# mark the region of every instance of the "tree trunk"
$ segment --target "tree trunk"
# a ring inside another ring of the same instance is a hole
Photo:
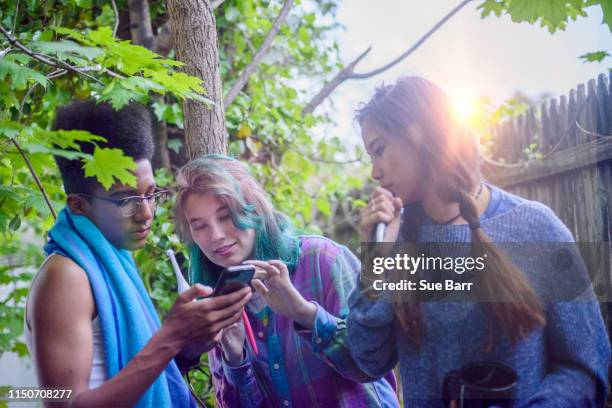
[[[166,122],[158,120],[155,114],[153,114],[153,135],[156,147],[153,158],[153,168],[160,168],[171,169],[171,164],[168,146],[168,135]],[[164,103],[164,95],[156,95],[152,98],[159,103]]]
[[[150,15],[148,0],[128,0],[129,15],[130,21],[130,30],[131,38],[133,43],[149,49],[153,49],[154,39]]]
[[[128,4],[130,24],[130,31],[131,39],[133,43],[149,49],[156,49],[155,39],[152,28],[149,5],[147,0],[128,0]],[[154,120],[153,127],[153,133],[155,150],[152,164],[154,168],[162,168],[171,169],[171,164],[167,145],[168,140],[166,123],[157,119],[155,115],[152,115]],[[164,97],[161,95],[156,95],[152,98],[159,103],[164,103]]]
[[[183,103],[186,148],[190,159],[209,153],[225,153],[227,148],[223,98],[218,51],[216,24],[212,6],[209,0],[168,0],[167,5],[177,58],[186,64],[183,68],[186,73],[196,76],[202,79],[208,98],[214,101],[215,105],[211,107],[197,101],[187,100]]]

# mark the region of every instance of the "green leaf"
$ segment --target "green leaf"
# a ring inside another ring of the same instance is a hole
[[[13,88],[20,90],[24,89],[29,81],[33,81],[44,87],[48,85],[49,81],[45,76],[36,71],[24,66],[19,65],[9,60],[10,58],[6,57],[0,60],[0,80],[2,80],[8,75],[11,79]]]
[[[14,231],[17,231],[21,225],[21,217],[18,215],[20,214],[15,214],[15,215],[12,219],[9,224],[9,228]]]
[[[168,148],[178,154],[183,144],[181,140],[179,139],[169,139],[168,142]]]
[[[123,151],[119,149],[104,148],[96,147],[93,156],[91,160],[87,160],[83,167],[86,177],[95,177],[100,183],[107,190],[117,181],[127,185],[136,186],[136,176],[129,170],[135,170],[137,166],[131,157],[124,155]]]
[[[103,89],[100,95],[100,101],[109,101],[114,109],[118,110],[128,104],[133,100],[138,100],[143,97],[143,94],[126,88],[122,85],[121,81],[113,81]]]
[[[0,185],[0,197],[11,199],[15,201],[19,201],[21,198],[20,194],[19,194],[12,189],[4,186]]]
[[[92,41],[86,36],[75,30],[64,27],[53,27],[54,31],[59,34],[67,35],[80,42],[88,45],[93,46],[96,44]]]
[[[322,213],[327,216],[331,216],[331,207],[329,202],[327,198],[325,197],[317,197],[316,202],[316,206],[318,210]]]
[[[112,36],[112,30],[108,27],[100,27],[99,29],[89,32],[88,37],[93,43],[104,48],[109,56],[109,61],[114,62],[121,71],[129,75],[133,75],[138,72],[145,69],[161,69],[164,65],[177,67],[183,65],[181,62],[169,59],[163,59],[156,53],[144,47],[132,44],[128,41],[121,41]]]
[[[153,91],[159,93],[164,93],[164,87],[157,83],[149,79],[138,76],[133,76],[120,80],[120,84],[125,88],[131,90],[140,91],[144,93],[149,91]]]
[[[610,55],[607,51],[598,51],[594,52],[589,52],[578,57],[583,60],[584,63],[591,62],[600,62],[607,57],[611,56]]]
[[[7,109],[13,106],[17,107],[19,105],[19,101],[13,91],[8,84],[3,81],[0,81],[0,101],[4,103],[4,107]]]
[[[38,214],[50,214],[49,209],[46,202],[40,192],[41,191],[29,190],[23,202],[23,206],[26,208],[34,208]]]
[[[587,16],[586,8],[595,4],[601,4],[604,15],[604,20],[611,28],[612,18],[612,0],[484,0],[477,9],[481,9],[481,17],[485,17],[494,14],[498,17],[505,13],[509,14],[513,22],[526,22],[533,24],[539,21],[541,26],[547,28],[550,33],[554,33],[558,29],[564,30],[569,21],[574,21],[580,16]]]
[[[20,64],[25,65],[32,61],[32,59],[29,55],[23,54],[10,54],[5,57],[6,59]]]
[[[74,62],[81,61],[81,59],[74,59],[78,56],[90,61],[103,54],[103,50],[98,47],[86,47],[72,41],[66,40],[61,41],[45,42],[42,41],[29,43],[30,47],[40,52],[48,54],[54,54],[59,58],[65,60],[71,60]]]
[[[21,143],[21,147],[28,153],[33,154],[44,154],[58,156],[66,158],[70,160],[77,159],[86,159],[91,158],[91,155],[72,150],[68,150],[53,148],[44,145],[37,142],[26,141],[26,142]]]
[[[561,26],[566,20],[568,16],[565,1],[553,0],[512,0],[509,5],[507,10],[514,22],[525,22],[533,23],[539,19],[542,21],[542,25],[547,27],[551,33]]]
[[[481,17],[483,18],[488,16],[493,13],[499,18],[505,9],[504,1],[491,0],[487,0],[479,6],[478,9],[481,9]]]
[[[603,21],[608,27],[611,32],[612,32],[612,0],[600,0],[600,4],[602,8],[603,16]]]
[[[100,135],[95,135],[87,131],[81,130],[65,130],[49,131],[40,129],[35,133],[41,135],[44,139],[48,140],[50,144],[55,145],[61,148],[67,148],[78,149],[78,145],[77,142],[86,142],[96,144],[96,142],[106,142],[106,138]]]
[[[17,353],[19,357],[24,357],[30,354],[29,353],[27,346],[23,343],[19,342],[13,345],[12,352]]]
[[[154,81],[162,85],[174,93],[180,96],[189,92],[204,93],[204,89],[202,86],[202,79],[179,72],[172,72],[168,73],[156,71],[152,71],[147,73]]]
[[[105,26],[89,32],[88,35],[89,38],[96,43],[102,45],[112,45],[117,42],[113,36],[113,32],[111,28]]]
[[[10,139],[17,137],[21,131],[23,127],[23,126],[15,122],[10,122],[6,121],[8,122],[0,122],[0,136],[3,136],[7,138],[12,138]]]
[[[96,47],[104,52],[94,57],[96,62],[105,68],[110,68],[130,77],[119,80],[113,80],[101,93],[102,100],[109,101],[116,110],[133,100],[145,102],[150,91],[158,93],[172,93],[180,99],[187,98],[194,99],[209,104],[213,102],[201,95],[205,93],[201,79],[181,72],[172,71],[174,67],[183,66],[182,62],[160,57],[159,55],[149,49],[120,40],[114,37],[112,31],[109,27],[103,26],[84,35],[74,30],[63,28],[55,28],[58,33],[69,35],[81,43]]]

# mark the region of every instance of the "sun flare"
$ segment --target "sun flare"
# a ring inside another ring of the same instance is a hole
[[[470,121],[475,115],[477,110],[476,105],[474,98],[468,95],[460,95],[452,98],[452,103],[454,112],[458,119],[464,122]]]

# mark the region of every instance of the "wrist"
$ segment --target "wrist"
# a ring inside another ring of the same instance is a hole
[[[185,341],[170,330],[166,326],[162,325],[155,335],[159,340],[163,347],[171,351],[173,355],[178,355],[182,351],[185,346]]]
[[[299,305],[296,309],[296,312],[292,319],[301,326],[310,330],[313,328],[317,310],[317,308],[315,304],[306,300],[302,298],[302,300]]]

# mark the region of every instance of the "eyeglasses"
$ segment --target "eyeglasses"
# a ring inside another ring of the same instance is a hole
[[[151,210],[155,210],[156,206],[165,202],[169,196],[169,190],[156,190],[154,193],[144,196],[132,196],[119,199],[113,199],[84,193],[80,193],[82,196],[95,198],[112,203],[118,207],[123,217],[130,217],[137,213],[143,202],[146,201]]]

